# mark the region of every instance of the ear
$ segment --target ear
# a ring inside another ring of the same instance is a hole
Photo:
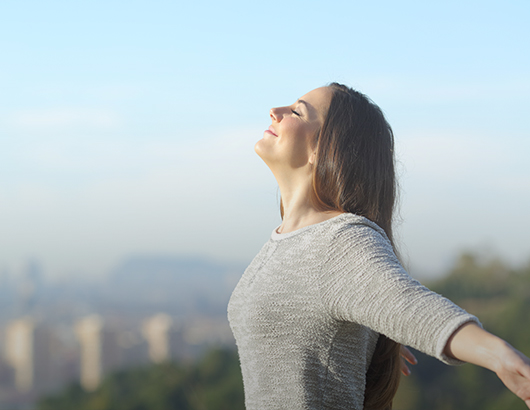
[[[314,165],[316,162],[316,151],[313,151],[310,155],[308,160],[309,164]]]

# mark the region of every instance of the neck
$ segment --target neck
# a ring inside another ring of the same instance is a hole
[[[311,177],[310,175],[295,181],[282,181],[278,180],[282,200],[283,212],[283,216],[282,223],[278,229],[278,233],[287,233],[324,221],[340,214],[342,212],[334,211],[321,211],[317,209],[312,200],[312,186]]]

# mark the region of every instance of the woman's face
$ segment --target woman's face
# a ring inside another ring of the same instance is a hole
[[[270,110],[270,116],[272,120],[271,126],[264,133],[264,137],[255,144],[255,152],[266,162],[269,167],[296,169],[314,162],[315,138],[317,130],[322,126],[331,98],[332,92],[329,87],[322,87],[311,91],[303,96],[293,104],[289,106],[274,108]]]

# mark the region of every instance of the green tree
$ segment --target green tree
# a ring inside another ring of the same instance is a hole
[[[94,392],[85,392],[78,384],[72,385],[59,394],[44,398],[38,403],[37,410],[205,410],[244,410],[243,387],[237,354],[231,350],[212,350],[196,363],[189,365],[174,363],[167,363],[117,372],[106,377],[100,387]]]

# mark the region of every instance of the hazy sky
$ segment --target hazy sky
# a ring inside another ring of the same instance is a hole
[[[530,1],[465,1],[428,2],[412,1],[222,1],[95,1],[87,2],[6,0],[0,5],[0,267],[14,272],[27,257],[39,259],[50,276],[80,275],[102,276],[130,254],[194,254],[229,260],[250,261],[279,222],[277,188],[271,173],[252,150],[270,123],[269,108],[291,103],[311,89],[337,80],[367,93],[385,112],[396,133],[402,193],[399,244],[413,275],[422,276],[444,270],[462,249],[476,249],[519,264],[530,260],[530,124]]]

